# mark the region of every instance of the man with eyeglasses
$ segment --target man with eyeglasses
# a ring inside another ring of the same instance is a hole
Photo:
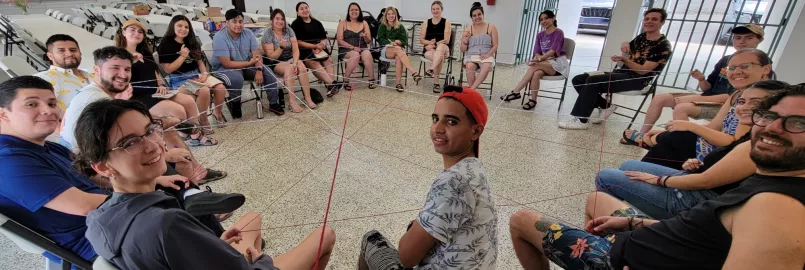
[[[22,76],[0,83],[0,176],[0,213],[43,235],[61,246],[70,250],[86,260],[93,260],[97,255],[84,237],[86,229],[86,216],[104,202],[110,192],[102,187],[108,187],[107,181],[100,179],[89,179],[71,167],[72,161],[71,150],[61,145],[45,140],[58,128],[60,111],[52,84],[36,76]],[[163,186],[162,190],[180,199],[186,210],[215,232],[221,234],[224,230],[212,214],[232,212],[242,205],[245,199],[241,194],[218,194],[210,192],[202,192],[188,183],[187,178],[174,174],[161,177],[158,182]],[[102,61],[120,61],[121,70],[126,70],[125,63],[130,61],[116,58]],[[61,260],[48,252],[44,256],[57,263]],[[139,147],[135,144],[126,151],[135,151]]]
[[[600,213],[587,223],[584,230],[573,228],[530,210],[517,211],[509,220],[515,252],[525,269],[549,269],[549,260],[567,269],[622,269],[627,265],[632,269],[802,269],[805,264],[805,201],[805,105],[805,86],[789,86],[789,87],[765,100],[754,113],[750,157],[757,166],[756,174],[748,178],[738,187],[669,219],[658,221],[632,215],[622,216],[603,216],[611,213]]]

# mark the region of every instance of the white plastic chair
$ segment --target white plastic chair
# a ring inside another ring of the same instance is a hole
[[[191,1],[186,5],[190,7],[195,7],[196,5],[197,4],[193,1]]]
[[[67,22],[71,22],[71,20],[73,17],[72,15],[66,14],[68,15],[64,15],[64,18],[63,16],[62,21]]]
[[[45,13],[48,17],[49,16],[55,11],[52,9],[47,9]]]
[[[184,13],[180,11],[176,11],[172,13],[171,17],[174,17],[178,15],[184,15]]]
[[[102,24],[97,24],[99,25],[96,25],[92,32],[94,34],[99,35],[97,36],[102,36],[103,30],[104,32],[107,28],[107,26]]]
[[[10,77],[14,77],[28,75],[32,75],[39,72],[31,66],[26,60],[20,57],[16,56],[7,56],[0,59],[0,68],[7,73]]]
[[[116,34],[117,29],[115,28],[107,28],[102,34],[101,36],[108,39],[113,40]]]
[[[169,26],[166,24],[152,24],[150,27],[151,30],[156,38],[161,38],[165,35],[168,30]]]
[[[70,269],[70,266],[77,266],[80,268],[86,268],[93,267],[93,269],[108,270],[118,269],[106,267],[100,268],[95,268],[89,261],[85,260],[73,252],[57,245],[53,241],[30,229],[4,215],[0,214],[0,233],[16,244],[21,249],[29,253],[38,254],[42,254],[47,251],[56,256],[62,258],[63,268]],[[46,266],[50,261],[46,259]]]

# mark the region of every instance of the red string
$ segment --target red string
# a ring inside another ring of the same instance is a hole
[[[607,122],[605,118],[602,124],[601,146],[600,144],[598,167],[596,173],[597,176],[601,170],[601,166],[604,150],[604,146],[606,134],[606,128]],[[607,98],[606,102],[611,106],[611,93],[612,75],[612,71],[609,74],[609,82],[607,85]],[[594,201],[592,213],[591,217],[591,221],[595,219],[596,216],[595,213],[597,209],[597,198],[598,192],[596,192],[594,196]],[[595,181],[596,191],[600,190],[598,182],[600,181]],[[606,117],[606,112],[604,112],[603,118]],[[600,114],[599,117],[602,117]]]
[[[329,215],[334,187],[340,160],[340,157],[342,150],[346,128],[348,120],[352,97],[353,91],[349,91],[350,93],[345,114],[344,123],[342,129],[341,137],[336,158],[336,162],[334,170],[327,202],[323,224],[321,232],[320,240],[317,251],[316,261],[314,265],[314,269],[318,269],[321,252],[325,230],[327,223]]]

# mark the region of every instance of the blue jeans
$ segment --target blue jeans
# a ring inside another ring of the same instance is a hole
[[[169,74],[170,89],[177,89],[190,79],[195,79],[197,78],[199,74],[198,70],[194,70],[186,73],[178,74]]]
[[[229,90],[229,95],[234,98],[230,100],[240,102],[242,93],[241,89],[244,85],[244,80],[253,80],[256,74],[255,70],[252,68],[247,69],[235,70],[221,69],[211,75],[223,81]],[[264,89],[267,93],[269,102],[270,105],[279,104],[278,87],[278,79],[271,70],[264,66],[262,67],[263,83]]]
[[[596,181],[601,191],[628,202],[638,209],[655,219],[663,219],[670,218],[692,208],[702,202],[720,195],[710,190],[683,190],[663,187],[636,180],[631,180],[625,175],[624,171],[638,171],[660,176],[675,176],[686,175],[686,172],[647,162],[632,160],[623,163],[619,170],[613,169],[605,169],[599,172]]]

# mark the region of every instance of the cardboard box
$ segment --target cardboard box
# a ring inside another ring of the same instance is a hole
[[[132,7],[132,8],[134,15],[149,15],[150,11],[150,7],[147,5],[136,5]]]
[[[221,17],[225,16],[221,13],[221,8],[219,7],[208,7],[207,10],[207,16],[210,17]]]

